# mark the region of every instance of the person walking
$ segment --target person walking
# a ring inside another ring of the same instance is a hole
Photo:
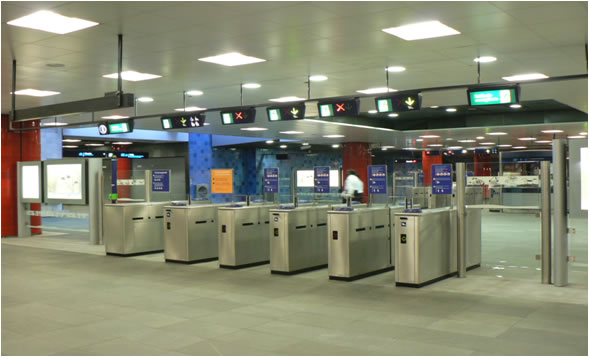
[[[347,197],[351,197],[352,201],[362,202],[363,192],[363,188],[364,186],[356,171],[352,169],[347,171],[347,176],[345,181],[344,188],[342,195],[345,204]]]

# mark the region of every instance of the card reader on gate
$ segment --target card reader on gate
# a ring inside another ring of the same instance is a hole
[[[403,210],[403,213],[422,213],[422,210],[418,208],[411,208]]]

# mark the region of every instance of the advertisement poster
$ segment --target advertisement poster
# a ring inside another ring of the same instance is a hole
[[[229,193],[233,193],[233,169],[212,169],[211,172],[211,193],[221,193],[225,194]]]

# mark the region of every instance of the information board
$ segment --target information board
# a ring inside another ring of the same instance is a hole
[[[299,120],[304,119],[306,107],[304,103],[300,103],[289,106],[275,107],[267,107],[267,113],[269,121]]]
[[[129,133],[133,131],[133,120],[127,120],[129,121],[106,123],[102,123],[98,125],[98,130],[100,135],[119,134]]]
[[[255,123],[256,109],[252,107],[247,108],[238,108],[234,110],[222,111],[220,113],[223,125]]]
[[[372,165],[368,167],[368,172],[369,194],[387,194],[387,169],[386,165]]]
[[[279,168],[264,168],[264,192],[274,193],[278,192],[279,188]]]
[[[323,166],[319,167],[314,167],[314,193],[329,193],[330,181],[329,182],[330,172],[330,168],[327,166]]]
[[[212,169],[211,172],[211,193],[221,193],[225,194],[229,193],[233,193],[233,169]]]
[[[503,88],[483,88],[481,89],[471,88],[467,90],[468,100],[470,106],[483,106],[487,105],[510,104],[514,104],[519,102],[519,87],[505,87]]]
[[[422,98],[421,94],[416,92],[417,93],[409,93],[377,98],[375,100],[376,107],[379,112],[403,112],[415,110],[419,110],[421,107]]]
[[[170,192],[170,170],[152,170],[152,192]]]
[[[360,99],[354,99],[350,100],[344,100],[336,102],[318,102],[318,109],[320,117],[350,116],[358,115],[360,108]]]
[[[443,164],[441,165],[432,165],[432,194],[452,194],[452,164]]]
[[[86,163],[85,159],[63,159],[61,160],[47,160],[43,162],[44,167],[43,171],[44,187],[44,203],[87,204],[86,195]]]

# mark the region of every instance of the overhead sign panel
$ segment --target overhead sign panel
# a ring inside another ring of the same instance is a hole
[[[103,123],[98,125],[98,130],[100,135],[119,134],[128,133],[133,131],[133,123],[130,119],[129,121],[117,122],[113,122]]]
[[[420,93],[416,92],[414,93],[398,94],[393,96],[389,96],[377,98],[375,100],[376,107],[378,111],[382,113],[389,112],[405,112],[410,111],[417,110],[421,109],[422,97]]]
[[[256,111],[254,107],[249,107],[245,108],[239,108],[232,110],[221,111],[220,113],[222,121],[222,124],[226,125],[235,124],[243,124],[254,123],[255,119]]]
[[[201,113],[196,113],[188,115],[177,116],[171,117],[161,117],[162,128],[166,130],[170,129],[193,128],[200,127],[204,126],[205,120],[205,112]]]
[[[514,104],[519,102],[519,86],[509,86],[511,87],[491,88],[469,88],[467,91],[469,106],[483,106],[487,105],[510,104]]]
[[[304,119],[306,107],[304,103],[299,103],[288,106],[274,107],[267,107],[267,113],[269,121],[299,120]]]
[[[328,102],[318,102],[318,109],[320,117],[352,116],[358,115],[360,107],[360,100],[356,98],[356,99],[338,101]]]

